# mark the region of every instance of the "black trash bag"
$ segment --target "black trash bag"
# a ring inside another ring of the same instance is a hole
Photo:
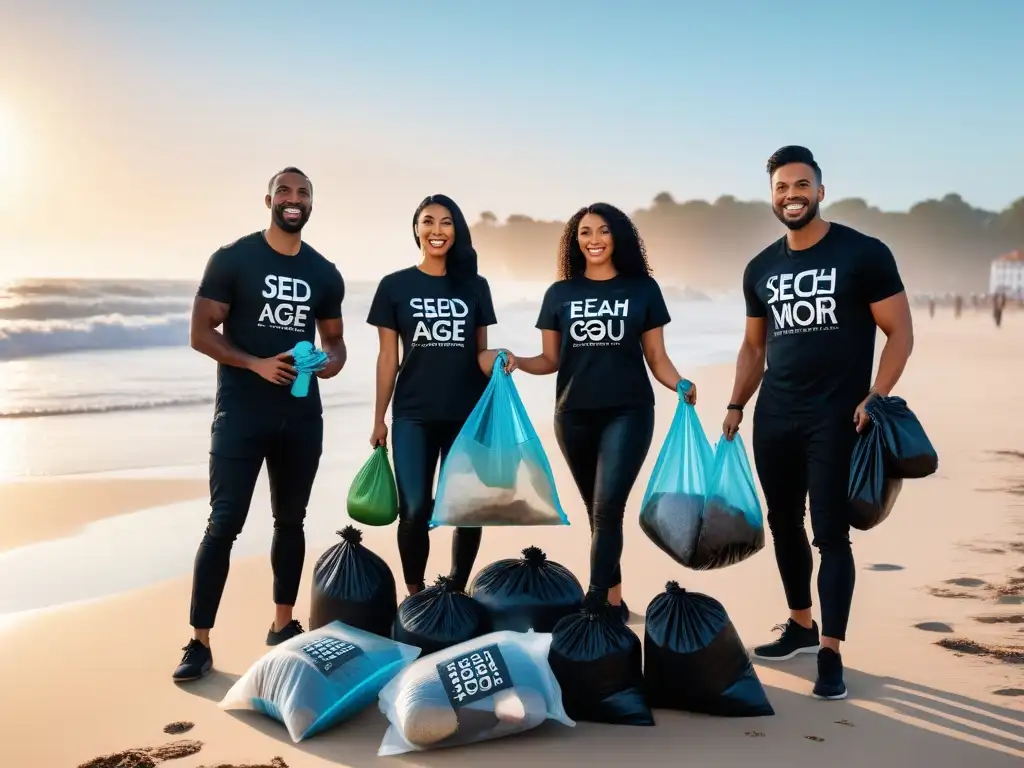
[[[399,606],[392,634],[393,640],[420,648],[424,656],[489,633],[488,615],[482,606],[457,588],[450,578],[440,575],[434,585],[406,598]]]
[[[583,603],[584,591],[576,577],[565,567],[548,559],[543,551],[532,546],[522,550],[522,559],[505,559],[494,562],[478,572],[466,592],[488,611],[492,631],[509,630],[523,632],[533,629],[537,632],[551,633],[560,619],[578,611]]]
[[[885,450],[883,444],[883,431],[873,423],[859,436],[852,455],[849,480],[847,514],[849,524],[852,528],[863,531],[869,530],[880,524],[889,516],[902,489],[903,478],[889,476],[886,466]]]
[[[647,608],[644,644],[644,677],[647,702],[653,708],[680,710],[725,717],[749,717],[774,715],[774,710],[758,677],[746,650],[722,604],[709,596],[684,590],[676,581],[669,581],[664,592],[653,599]]]
[[[566,713],[572,720],[621,725],[655,726],[653,714],[645,698],[641,642],[635,633],[621,621],[617,610],[609,607],[601,597],[600,603],[590,597],[579,612],[565,617],[555,626],[548,658],[550,666],[559,684]]]
[[[903,397],[873,397],[865,407],[874,427],[878,427],[881,434],[881,442],[884,449],[887,477],[903,479],[921,479],[937,472],[938,462],[937,453],[916,415],[909,408]]]
[[[313,573],[309,629],[314,630],[335,621],[389,638],[397,612],[397,596],[395,580],[390,568],[383,559],[362,545],[362,532],[350,525],[338,532],[343,540],[325,551],[316,564]]]

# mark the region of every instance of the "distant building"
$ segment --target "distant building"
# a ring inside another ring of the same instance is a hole
[[[1016,250],[1000,256],[993,261],[991,267],[989,292],[993,294],[1002,292],[1010,296],[1017,297],[1024,295],[1024,252]]]

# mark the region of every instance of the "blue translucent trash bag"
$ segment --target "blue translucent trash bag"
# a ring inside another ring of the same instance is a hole
[[[552,633],[501,631],[487,634],[420,658],[404,669],[379,694],[378,707],[390,723],[378,750],[378,756],[390,756],[433,749],[459,746],[510,736],[530,730],[550,719],[572,728],[576,724],[565,712],[561,687],[549,664]],[[475,759],[471,764],[486,765],[487,759]]]
[[[685,401],[682,396],[689,388],[690,382],[683,380],[678,387],[680,397],[673,419],[650,478],[641,506],[640,527],[651,541],[674,560],[685,567],[691,567],[696,549],[702,521],[708,482],[713,461],[713,451],[694,407]]]
[[[527,414],[510,375],[504,371],[505,353],[500,353],[495,361],[489,384],[457,436],[441,468],[430,528],[445,525],[469,527],[512,525],[568,525],[569,521],[561,506],[548,458]]]
[[[293,742],[297,743],[351,718],[373,702],[385,686],[421,653],[420,649],[335,621],[325,626],[296,636],[275,647],[261,658],[233,685],[219,705],[224,710],[251,710],[260,712],[282,723],[286,728]]]
[[[709,570],[736,564],[754,555],[764,547],[765,541],[763,515],[743,441],[738,432],[731,441],[722,436],[717,443],[697,545],[690,567],[696,570]]]

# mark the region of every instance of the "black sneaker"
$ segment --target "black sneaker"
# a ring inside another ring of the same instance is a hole
[[[212,669],[213,665],[212,652],[209,648],[196,639],[192,639],[183,649],[184,653],[181,662],[174,671],[172,677],[177,682],[182,682],[196,680],[208,674]]]
[[[840,654],[829,648],[822,648],[818,653],[817,661],[818,667],[817,678],[813,690],[813,694],[815,698],[826,700],[841,700],[847,698],[847,690],[843,676],[843,666]]]
[[[812,629],[806,629],[790,618],[786,624],[775,626],[774,630],[781,630],[781,635],[776,641],[755,647],[753,653],[755,658],[771,661],[778,661],[789,660],[801,653],[813,653],[819,651],[820,643],[818,625],[812,621]]]
[[[266,645],[271,646],[275,646],[303,633],[304,630],[298,620],[292,620],[279,631],[275,632],[272,626],[268,633],[266,641]]]

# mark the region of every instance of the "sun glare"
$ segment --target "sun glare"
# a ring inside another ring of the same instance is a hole
[[[14,174],[16,161],[15,132],[13,121],[4,104],[0,103],[0,184],[5,184],[11,181]]]

